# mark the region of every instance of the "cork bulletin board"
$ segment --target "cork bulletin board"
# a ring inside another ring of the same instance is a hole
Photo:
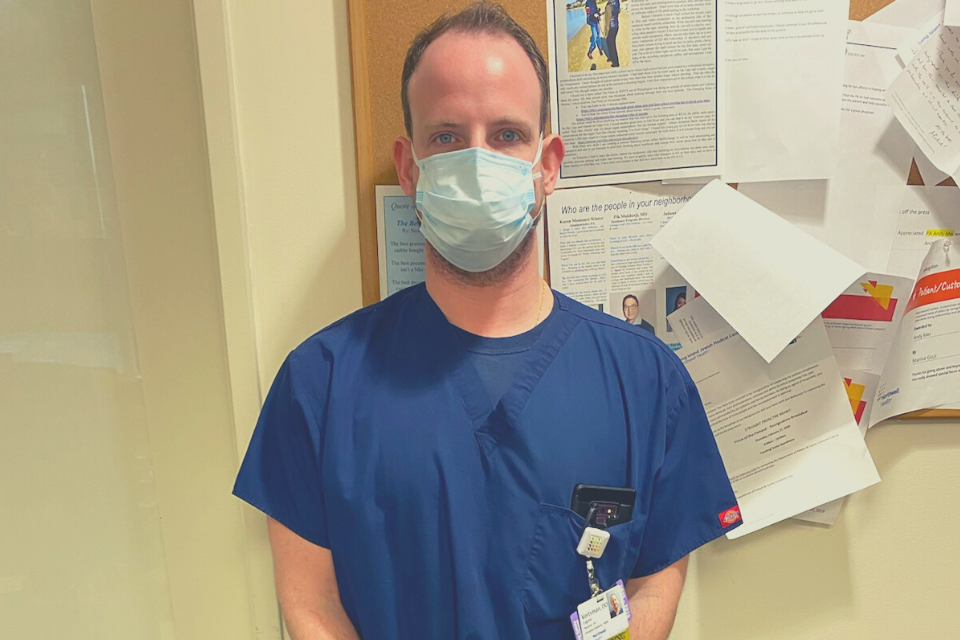
[[[392,158],[392,146],[396,137],[405,133],[400,98],[402,68],[407,46],[418,31],[444,13],[466,6],[470,0],[455,0],[445,3],[426,3],[419,0],[348,0],[352,86],[353,91],[362,287],[362,298],[365,305],[379,301],[379,289],[375,185],[398,184]],[[530,32],[543,52],[548,52],[545,1],[499,0],[511,15]],[[850,19],[863,20],[888,4],[893,0],[851,0]],[[928,418],[960,417],[960,411],[932,409],[903,416]],[[923,185],[915,163],[911,168],[908,184]]]

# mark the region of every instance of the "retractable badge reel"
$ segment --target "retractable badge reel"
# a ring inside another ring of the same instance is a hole
[[[618,580],[614,586],[607,591],[603,591],[597,578],[593,560],[601,558],[610,540],[610,534],[606,529],[613,524],[630,522],[635,498],[635,490],[612,487],[593,487],[579,484],[575,490],[571,508],[585,516],[585,526],[576,550],[585,560],[591,598],[579,606],[570,618],[576,637],[580,640],[629,640],[628,628],[631,615],[622,580]],[[586,514],[581,513],[585,507]]]
[[[595,575],[595,571],[592,560],[602,557],[610,538],[610,533],[606,529],[608,521],[615,520],[619,509],[618,505],[609,503],[594,503],[587,515],[586,524],[577,547],[578,554],[587,558],[586,562],[587,572],[591,595],[595,596],[602,590]]]

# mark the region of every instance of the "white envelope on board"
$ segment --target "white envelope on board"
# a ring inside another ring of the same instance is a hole
[[[719,181],[713,181],[693,197],[650,242],[661,254],[767,362],[771,362],[810,322],[854,281],[866,272],[863,267]]]

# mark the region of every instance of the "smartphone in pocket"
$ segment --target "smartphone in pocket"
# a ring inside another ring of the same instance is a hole
[[[570,509],[588,521],[586,525],[604,528],[617,524],[623,524],[631,521],[636,499],[636,490],[628,487],[619,487],[579,484],[574,487]]]

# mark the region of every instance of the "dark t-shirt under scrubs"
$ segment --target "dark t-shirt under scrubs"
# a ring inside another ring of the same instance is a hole
[[[342,604],[363,639],[471,638],[550,639],[574,638],[568,617],[590,594],[584,559],[575,552],[585,521],[568,508],[574,487],[580,483],[637,489],[633,520],[609,527],[611,539],[602,557],[594,562],[601,587],[655,573],[737,525],[724,517],[736,503],[695,387],[676,356],[651,334],[555,293],[555,310],[530,334],[498,341],[468,335],[450,324],[421,284],[355,313],[312,336],[290,354],[274,380],[233,491],[305,539],[332,551]]]

